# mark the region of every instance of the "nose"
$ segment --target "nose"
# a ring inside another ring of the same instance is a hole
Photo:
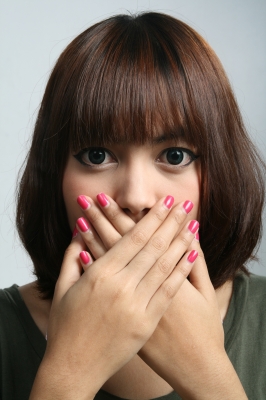
[[[126,169],[121,172],[118,177],[115,196],[115,200],[122,209],[137,223],[159,199],[158,190],[156,190],[156,183],[153,176],[141,165],[135,166],[135,167]]]

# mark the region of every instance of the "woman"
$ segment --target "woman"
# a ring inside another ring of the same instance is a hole
[[[33,261],[37,281],[23,287],[13,287],[1,292],[1,336],[2,398],[58,399],[113,398],[145,399],[162,397],[180,399],[262,399],[266,390],[265,367],[265,343],[266,321],[264,309],[266,279],[249,275],[244,265],[252,256],[261,232],[261,216],[264,198],[263,176],[264,166],[246,133],[235,99],[219,60],[204,40],[187,25],[169,16],[156,13],[147,13],[137,16],[117,16],[96,24],[77,37],[61,55],[49,79],[36,123],[33,139],[18,193],[17,224],[21,239]],[[200,223],[200,246],[198,231]]]

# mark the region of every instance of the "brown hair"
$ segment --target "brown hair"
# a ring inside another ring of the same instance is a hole
[[[218,58],[202,37],[186,24],[167,15],[156,13],[146,13],[135,16],[118,15],[98,23],[85,31],[72,41],[59,58],[50,76],[40,108],[36,123],[31,147],[18,191],[17,226],[22,242],[32,258],[40,290],[45,297],[52,298],[65,250],[72,238],[62,195],[62,178],[70,149],[76,151],[88,146],[121,141],[143,143],[161,131],[174,137],[183,137],[185,141],[195,146],[200,157],[202,172],[200,222],[201,243],[214,287],[220,287],[227,279],[232,279],[239,270],[246,271],[244,264],[251,256],[261,234],[261,217],[264,198],[263,175],[264,165],[247,135],[232,90]]]

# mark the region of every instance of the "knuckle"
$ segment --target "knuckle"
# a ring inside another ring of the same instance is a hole
[[[114,237],[110,237],[112,238],[108,238],[108,240],[107,244],[108,248],[112,248],[117,242],[119,239],[120,238]]]
[[[164,212],[163,214],[161,211],[157,210],[154,215],[156,220],[158,220],[162,222],[165,218]]]
[[[147,242],[145,234],[141,231],[137,230],[139,231],[133,231],[131,234],[131,239],[134,244],[140,246],[138,245],[143,245]]]
[[[151,238],[151,245],[157,250],[161,251],[165,251],[167,249],[167,245],[166,241],[163,237],[159,236],[158,236]]]
[[[115,291],[114,290],[112,297],[114,302],[115,301],[116,301],[122,298],[124,298],[124,295],[125,297],[127,291],[126,290],[124,286],[118,285],[117,284]]]
[[[206,262],[204,254],[202,250],[200,249],[196,250],[198,251],[198,256],[202,261]]]
[[[169,274],[169,272],[170,272],[172,268],[171,265],[168,260],[164,259],[160,259],[158,262],[158,269],[164,274]]]
[[[67,247],[64,253],[64,259],[71,257],[75,255],[76,255],[76,251],[71,245]]]
[[[180,263],[180,265],[178,265],[178,270],[185,278],[187,277],[189,273],[191,268],[190,267],[187,263]]]
[[[119,210],[115,209],[111,209],[113,210],[108,210],[108,216],[109,220],[113,221],[117,219],[120,213],[119,214]]]
[[[181,225],[184,219],[184,213],[183,213],[179,210],[175,210],[174,213],[174,218],[175,222],[179,225]]]
[[[92,232],[90,230],[88,233],[87,231],[84,235],[83,233],[83,238],[84,242],[88,245],[93,245],[94,242],[95,244],[95,238]]]
[[[89,214],[89,218],[91,222],[97,222],[99,219],[101,215],[98,211],[93,209],[88,209],[90,210]]]
[[[163,290],[164,294],[167,299],[172,299],[175,295],[175,291],[173,287],[168,283],[165,283],[163,286]]]
[[[191,241],[192,240],[190,240],[185,236],[181,236],[180,240],[181,238],[181,243],[186,247],[188,247],[190,245]]]
[[[123,279],[115,282],[117,283],[113,286],[111,296],[112,302],[116,302],[118,300],[124,302],[124,304],[130,304],[127,309],[129,314],[136,308],[135,305],[130,303],[129,300],[131,296],[132,290],[132,283],[130,280]],[[110,288],[110,283],[109,286]]]
[[[90,273],[89,283],[92,290],[98,290],[99,286],[101,288],[105,286],[105,284],[109,282],[109,278],[106,273],[103,272],[105,271],[101,271],[101,273],[95,271]]]

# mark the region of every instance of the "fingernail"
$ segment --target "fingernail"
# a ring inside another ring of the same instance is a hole
[[[79,197],[78,195],[77,202],[83,210],[86,210],[90,205],[90,204],[87,200],[85,196],[81,195]]]
[[[84,264],[88,264],[90,262],[90,258],[87,253],[86,251],[82,251],[81,253],[80,251],[80,257],[81,259]]]
[[[104,193],[101,193],[97,195],[97,199],[100,205],[103,207],[107,206],[109,203],[108,199],[107,198]]]
[[[75,227],[72,234],[72,238],[75,238],[77,236],[78,232],[77,228]]]
[[[188,228],[193,234],[195,234],[199,227],[199,225],[198,221],[194,220],[192,220],[189,225]]]
[[[190,263],[193,263],[196,259],[198,256],[198,252],[196,250],[192,250],[188,256],[187,259]]]
[[[184,209],[187,214],[193,209],[194,205],[191,201],[185,201],[184,205],[183,206]]]
[[[77,221],[77,224],[81,231],[84,232],[88,231],[90,227],[89,226],[87,221],[83,218],[79,218]]]
[[[199,241],[199,232],[196,232],[195,237],[196,240]]]
[[[165,198],[164,203],[164,205],[169,209],[171,208],[174,202],[174,197],[169,195]]]

